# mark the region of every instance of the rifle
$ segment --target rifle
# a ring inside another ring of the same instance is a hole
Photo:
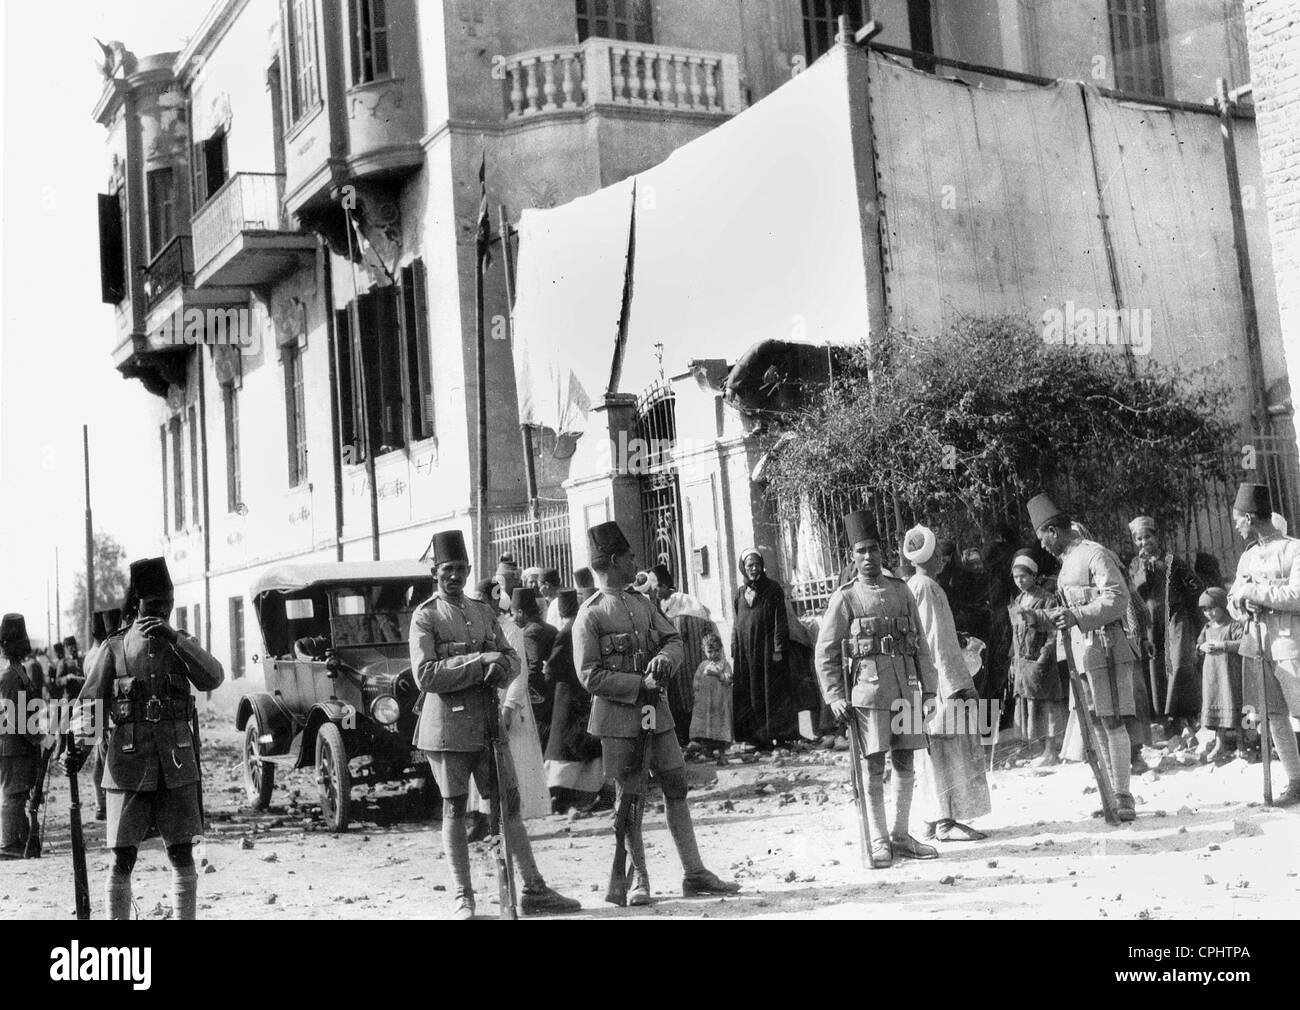
[[[28,835],[24,852],[24,858],[40,858],[42,852],[41,823],[40,811],[44,800],[47,780],[50,768],[50,760],[52,749],[42,745],[38,759],[37,780],[30,795],[28,805]]]
[[[852,678],[849,671],[853,670],[848,641],[841,641],[842,667],[846,699],[850,702],[845,717],[850,753],[850,773],[853,799],[858,815],[859,852],[864,868],[871,869],[871,839],[867,809],[867,797],[862,770],[862,747],[857,719],[852,706]]]
[[[1065,649],[1068,673],[1085,755],[1098,786],[1104,820],[1112,825],[1121,823],[1118,814],[1118,803],[1111,779],[1100,763],[1099,753],[1094,735],[1087,695],[1082,678],[1077,668],[1068,629],[1061,633],[1066,636]],[[1058,600],[1061,606],[1066,606],[1064,599],[1058,593]]]
[[[628,831],[639,828],[643,814],[652,750],[651,741],[655,732],[659,691],[657,687],[653,689],[644,689],[646,701],[641,707],[641,726],[633,756],[633,766],[636,773],[635,778],[627,780],[621,792],[615,817],[615,850],[605,900],[620,907],[626,905],[627,899],[629,868],[627,864]]]
[[[519,800],[518,788],[508,771],[511,767],[500,727],[500,705],[496,688],[485,684],[487,737],[492,754],[489,829],[494,837],[491,846],[495,859],[501,919],[517,920],[517,894],[513,863],[513,856],[504,823],[512,808],[517,807]],[[503,797],[503,791],[508,791],[511,795]]]
[[[1260,699],[1259,728],[1264,790],[1264,806],[1273,806],[1273,795],[1271,777],[1271,756],[1272,744],[1268,710],[1266,657],[1263,640],[1262,624],[1257,613],[1251,613],[1250,618],[1259,652],[1259,669]]]
[[[73,760],[69,765],[68,776],[70,797],[69,824],[73,863],[76,918],[81,921],[90,920],[90,900],[84,839],[82,829],[79,793],[79,785],[76,768],[77,746],[70,728],[64,735],[65,748]]]

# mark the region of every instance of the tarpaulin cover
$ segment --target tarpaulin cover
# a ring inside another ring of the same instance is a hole
[[[1217,116],[1120,102],[1076,83],[1011,90],[977,88],[915,70],[873,53],[870,70],[876,151],[886,226],[886,298],[893,324],[930,331],[959,315],[1018,314],[1039,322],[1048,309],[1105,310],[1117,307],[1101,223],[1106,214],[1118,280],[1119,305],[1133,314],[1125,320],[1134,351],[1192,366],[1233,358],[1233,377],[1246,381],[1241,290],[1238,283],[1223,149]],[[1246,212],[1262,344],[1277,346],[1279,327],[1261,205]],[[1247,120],[1237,120],[1238,157],[1244,188],[1258,178],[1253,129]]]
[[[549,428],[559,433],[583,431],[590,406],[604,394],[609,381],[622,304],[632,203],[632,182],[628,180],[551,210],[525,209],[519,221],[520,245],[514,318],[514,355],[521,422]]]

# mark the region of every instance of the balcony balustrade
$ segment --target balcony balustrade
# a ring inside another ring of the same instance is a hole
[[[198,211],[192,219],[196,287],[235,287],[264,285],[292,270],[316,246],[312,236],[291,229],[282,207],[284,175],[241,172],[233,175]]]

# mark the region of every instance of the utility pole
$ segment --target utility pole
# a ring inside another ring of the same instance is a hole
[[[86,593],[85,634],[83,641],[89,645],[93,639],[93,617],[95,606],[95,582],[93,544],[93,527],[90,492],[90,475],[88,441],[88,425],[83,424],[83,453],[85,500],[85,541]]]
[[[55,570],[55,625],[57,641],[62,642],[61,625],[61,609],[59,583],[59,559],[58,548],[56,545],[54,550]]]

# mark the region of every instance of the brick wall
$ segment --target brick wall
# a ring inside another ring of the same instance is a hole
[[[1257,115],[1257,126],[1281,323],[1291,389],[1300,391],[1300,10],[1293,0],[1244,0],[1247,38]]]

